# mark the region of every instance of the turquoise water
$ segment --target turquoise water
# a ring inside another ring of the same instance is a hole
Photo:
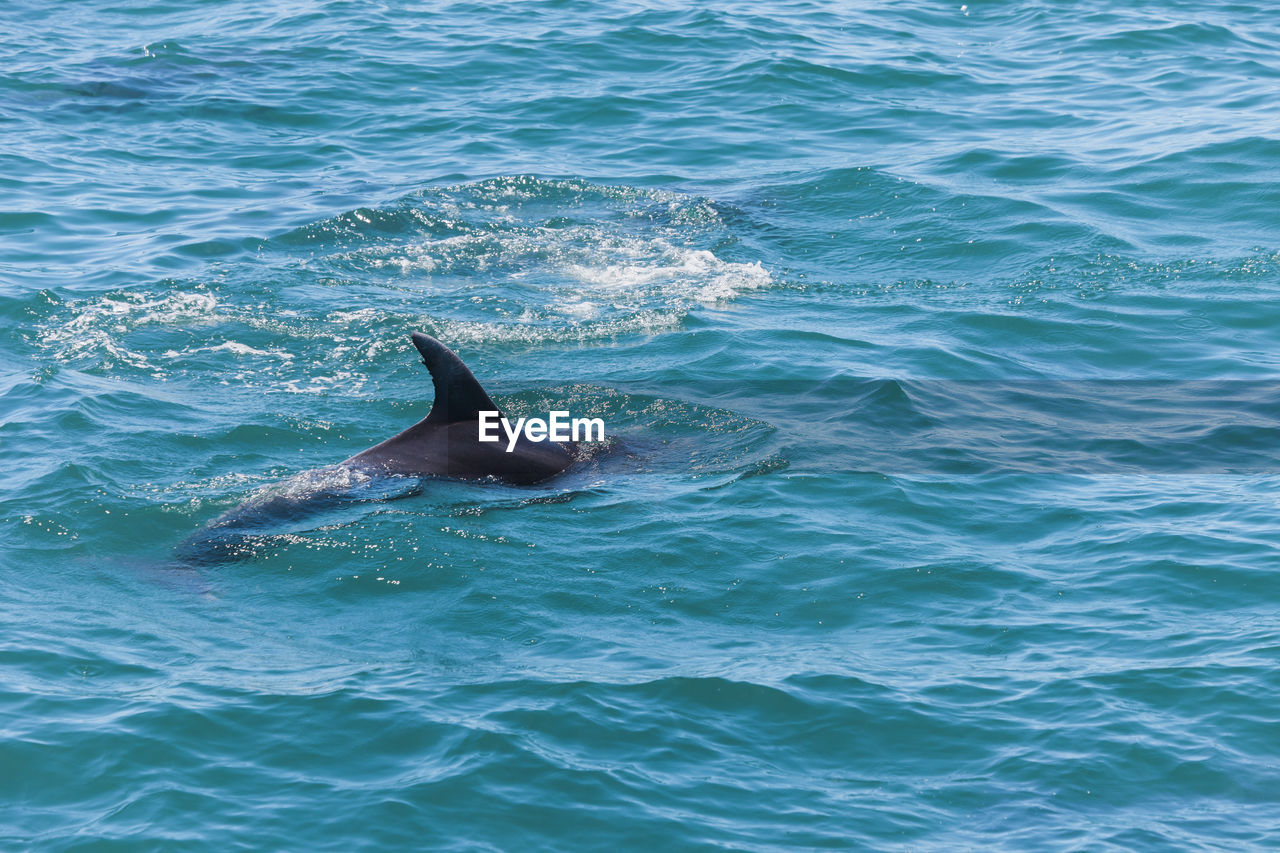
[[[1276,580],[1280,421],[1280,20],[1265,7],[1229,2],[905,2],[894,4],[585,3],[127,2],[10,0],[0,12],[0,466],[0,847],[58,850],[728,849],[1249,849],[1275,844],[1280,804],[1280,592]],[[178,543],[261,488],[353,455],[425,415],[432,387],[408,340],[418,329],[453,346],[505,408],[525,415],[561,408],[603,417],[620,448],[535,488],[446,481],[395,482],[262,534],[245,560],[192,567],[173,555]]]

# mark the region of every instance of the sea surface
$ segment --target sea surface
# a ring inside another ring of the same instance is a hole
[[[1268,4],[1205,0],[906,0],[902,2],[471,2],[4,0],[0,23],[0,849],[11,850],[1249,850],[1280,843],[1280,16]],[[265,526],[238,559],[188,561],[177,546],[261,489],[349,457],[426,415],[433,387],[408,337],[430,332],[455,350],[508,412],[603,417],[609,450],[536,487],[442,480],[368,482],[314,514]]]

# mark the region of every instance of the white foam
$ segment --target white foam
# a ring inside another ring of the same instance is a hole
[[[69,318],[45,323],[40,330],[37,343],[53,350],[56,358],[66,361],[98,352],[139,369],[158,370],[160,366],[151,361],[148,354],[128,349],[123,343],[124,337],[133,330],[149,326],[189,326],[209,323],[217,321],[218,300],[208,292],[193,291],[189,292],[173,292],[160,295],[134,292],[114,293],[72,304],[72,314]]]
[[[235,341],[227,341],[215,346],[193,348],[180,351],[176,350],[168,350],[163,353],[163,359],[170,364],[178,362],[185,358],[198,353],[228,352],[238,356],[251,356],[273,358],[278,359],[283,362],[290,362],[295,357],[290,353],[280,349],[260,349]]]
[[[704,200],[663,191],[522,178],[425,191],[408,208],[421,223],[390,239],[381,231],[284,262],[283,277],[299,272],[360,283],[359,305],[323,314],[326,301],[223,303],[203,286],[179,291],[168,281],[164,290],[118,292],[65,304],[44,322],[34,338],[62,361],[96,359],[144,369],[159,377],[195,363],[195,353],[222,353],[241,361],[220,379],[303,394],[359,393],[369,380],[360,372],[406,344],[388,329],[427,328],[456,343],[583,341],[662,333],[680,328],[691,312],[720,306],[773,284],[773,276],[757,261],[727,260],[711,247],[732,245],[731,235],[715,206]],[[261,282],[272,270],[247,267],[249,282]],[[193,345],[190,329],[217,325]],[[168,326],[174,334],[135,333]],[[329,342],[313,353],[316,339]],[[370,218],[357,212],[354,223]]]
[[[289,354],[278,350],[262,350],[234,341],[227,341],[219,345],[207,348],[210,352],[225,351],[238,355],[246,355],[267,356],[288,359],[293,358]]]
[[[342,256],[344,261],[394,269],[434,289],[466,295],[474,305],[501,305],[501,313],[527,323],[595,324],[601,334],[621,334],[623,327],[614,325],[631,315],[661,309],[683,315],[697,306],[715,307],[751,291],[769,287],[774,279],[761,263],[724,260],[708,249],[678,244],[675,229],[658,229],[652,234],[633,234],[634,224],[605,222],[554,228],[541,225],[436,238],[424,237],[406,245],[368,247]],[[522,288],[495,287],[494,282],[521,282]],[[334,319],[355,320],[355,312],[339,312]],[[546,329],[545,336],[559,338],[565,330]],[[569,336],[581,336],[578,327]]]
[[[603,292],[684,297],[705,305],[731,299],[747,291],[767,287],[773,279],[759,262],[747,263],[723,261],[707,250],[676,247],[664,241],[655,241],[651,249],[657,256],[639,261],[618,263],[611,262],[606,252],[597,264],[572,263],[566,266],[565,272],[586,286],[585,294]],[[621,254],[643,255],[633,247],[623,247]]]

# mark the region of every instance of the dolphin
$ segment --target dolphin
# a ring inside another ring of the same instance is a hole
[[[411,338],[432,378],[435,396],[432,408],[425,418],[402,432],[342,462],[340,466],[390,475],[411,476],[442,476],[459,479],[493,479],[516,485],[529,485],[544,481],[564,471],[575,459],[573,443],[533,442],[521,434],[509,451],[506,442],[481,442],[479,438],[480,412],[501,412],[460,358],[438,340],[426,334],[414,332]]]
[[[480,442],[480,412],[496,412],[505,417],[461,359],[436,338],[415,331],[411,338],[433,380],[434,402],[426,417],[398,434],[333,466],[299,474],[279,485],[265,489],[213,521],[174,548],[176,557],[187,563],[219,562],[252,556],[259,539],[278,533],[291,522],[310,518],[327,509],[355,502],[387,499],[387,493],[368,489],[369,482],[381,479],[439,477],[467,480],[491,480],[516,485],[530,485],[546,481],[565,471],[578,459],[575,442],[531,441],[522,432],[514,441]],[[406,495],[404,490],[389,496]]]

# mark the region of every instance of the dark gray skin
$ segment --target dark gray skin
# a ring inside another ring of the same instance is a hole
[[[414,332],[412,339],[432,377],[435,389],[435,402],[426,418],[391,438],[344,461],[339,465],[385,474],[407,476],[443,476],[461,479],[491,478],[517,485],[534,484],[548,479],[564,471],[574,460],[573,443],[533,442],[521,435],[510,453],[505,432],[501,428],[489,432],[501,436],[501,441],[491,443],[479,442],[479,411],[500,411],[461,360],[434,337]]]
[[[515,485],[537,484],[564,472],[575,460],[574,443],[532,442],[521,435],[510,453],[504,429],[497,428],[498,442],[479,442],[479,411],[500,411],[461,360],[438,340],[416,332],[411,337],[432,377],[435,390],[434,404],[426,418],[398,434],[334,466],[301,474],[272,489],[264,490],[213,521],[179,545],[174,552],[184,562],[196,565],[253,557],[258,541],[280,530],[285,523],[305,520],[334,507],[370,498],[357,497],[359,485],[373,477],[445,477],[469,480],[495,480]]]

